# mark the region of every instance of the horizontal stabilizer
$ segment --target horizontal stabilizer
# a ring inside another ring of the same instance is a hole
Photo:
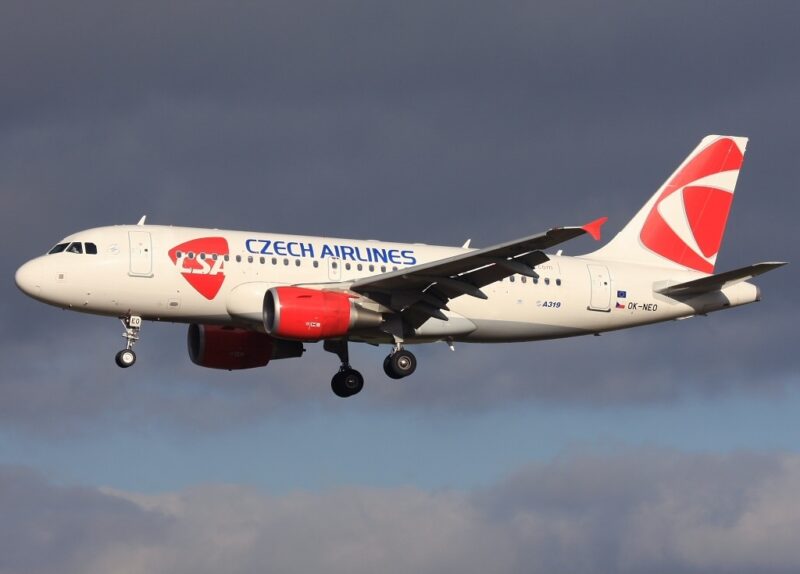
[[[722,289],[726,287],[752,278],[787,264],[783,262],[763,262],[726,272],[707,276],[699,279],[670,286],[655,291],[658,293],[672,297],[692,296]]]

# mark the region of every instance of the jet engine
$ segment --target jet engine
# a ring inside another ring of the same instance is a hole
[[[358,329],[377,327],[382,323],[383,317],[379,312],[363,308],[357,302],[357,298],[345,293],[286,286],[270,288],[265,295],[263,309],[264,326],[267,333],[277,338],[301,341],[317,341],[322,339],[340,337]]]
[[[190,359],[194,364],[209,368],[233,370],[245,369],[266,366],[270,360],[301,356],[304,351],[302,344],[295,341],[278,341],[263,333],[241,329],[211,325],[190,324],[187,339]]]

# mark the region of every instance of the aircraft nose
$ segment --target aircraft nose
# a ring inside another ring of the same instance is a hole
[[[16,271],[15,280],[17,287],[26,294],[33,297],[38,296],[41,290],[42,276],[42,271],[40,266],[37,261],[33,260],[24,264]]]

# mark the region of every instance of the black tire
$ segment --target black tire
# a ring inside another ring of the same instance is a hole
[[[417,362],[414,354],[407,350],[401,349],[389,355],[385,361],[384,371],[392,378],[399,379],[409,376],[414,373],[417,366]]]
[[[331,384],[332,391],[339,397],[346,398],[357,394],[363,389],[364,381],[363,376],[357,371],[353,369],[345,369],[337,373],[332,379]]]
[[[133,350],[129,349],[123,349],[116,354],[115,359],[116,364],[121,368],[127,368],[133,365],[136,361],[136,356]]]
[[[401,379],[403,377],[397,374],[396,374],[392,367],[391,360],[392,354],[386,356],[383,362],[383,369],[386,375],[391,378],[397,380]]]

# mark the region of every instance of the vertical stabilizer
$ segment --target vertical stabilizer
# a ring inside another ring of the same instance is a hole
[[[591,254],[592,258],[623,261],[713,274],[718,252],[720,248],[748,138],[727,136],[710,135],[704,138],[629,223],[606,246]]]

